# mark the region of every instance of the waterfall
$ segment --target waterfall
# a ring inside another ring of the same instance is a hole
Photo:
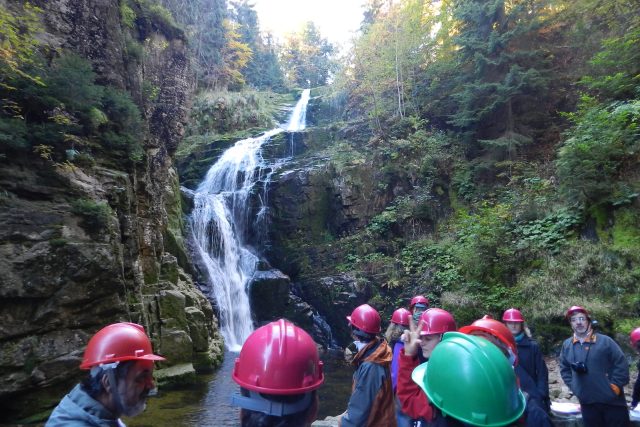
[[[285,128],[286,131],[290,132],[294,132],[304,130],[306,126],[306,111],[308,102],[310,98],[310,89],[305,89],[302,93],[301,97],[294,109],[290,118]]]
[[[262,146],[275,135],[284,131],[293,132],[305,129],[306,108],[309,98],[309,90],[305,89],[294,109],[286,126],[273,129],[257,137],[241,140],[224,152],[217,162],[213,164],[194,193],[194,206],[190,221],[196,251],[206,270],[210,292],[209,297],[215,300],[219,313],[220,326],[227,348],[231,351],[239,351],[244,341],[252,331],[252,322],[247,287],[260,259],[248,244],[250,234],[257,232],[253,227],[263,225],[266,208],[266,187],[271,175],[280,163],[268,164],[262,156]],[[256,185],[261,181],[265,182],[265,189],[259,198],[260,205],[256,217],[252,222],[250,200]]]

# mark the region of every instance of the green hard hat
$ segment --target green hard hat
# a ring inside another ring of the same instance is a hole
[[[434,349],[428,361],[416,367],[412,373],[412,378],[427,394],[429,401],[445,414],[463,422],[476,426],[505,426],[515,422],[521,417],[525,409],[526,400],[517,383],[515,372],[508,360],[500,350],[486,339],[457,332],[448,332],[443,335],[443,339]]]

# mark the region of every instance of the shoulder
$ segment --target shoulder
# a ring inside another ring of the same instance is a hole
[[[571,346],[573,342],[573,337],[568,337],[570,338],[565,339],[562,344],[563,348],[567,348]]]
[[[605,344],[608,345],[618,346],[617,342],[612,338],[610,336],[598,333],[595,333],[596,339],[596,343],[600,342]]]

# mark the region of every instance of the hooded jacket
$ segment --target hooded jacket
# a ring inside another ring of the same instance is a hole
[[[340,427],[396,427],[396,420],[394,398],[391,381],[390,366],[392,359],[392,351],[384,339],[376,338],[359,351],[351,363],[357,368],[353,376],[352,392],[345,415],[341,418]]]
[[[94,399],[85,392],[78,383],[62,400],[52,413],[44,427],[125,427],[124,423],[116,417],[99,402]]]

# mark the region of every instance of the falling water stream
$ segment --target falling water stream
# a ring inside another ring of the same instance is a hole
[[[197,253],[206,269],[210,289],[208,297],[214,300],[219,314],[220,325],[226,347],[231,351],[239,351],[244,341],[252,331],[252,321],[248,295],[246,291],[248,283],[254,273],[259,259],[254,250],[248,243],[253,224],[260,223],[266,209],[264,197],[260,198],[261,205],[256,218],[250,218],[251,211],[249,199],[259,182],[264,182],[265,188],[272,172],[280,165],[266,162],[262,155],[262,146],[275,135],[284,131],[296,132],[306,128],[306,108],[311,92],[306,88],[294,109],[287,124],[264,133],[260,136],[239,141],[225,152],[209,170],[194,194],[194,208],[190,218]]]
[[[202,182],[193,193],[194,207],[191,217],[191,224],[196,250],[208,277],[208,296],[218,309],[220,325],[227,349],[222,366],[213,375],[199,375],[195,384],[186,389],[161,391],[158,398],[151,399],[146,412],[138,417],[126,421],[129,427],[238,426],[238,408],[230,407],[230,396],[238,387],[230,378],[234,361],[244,341],[253,329],[247,287],[260,259],[251,244],[251,235],[260,234],[266,212],[267,188],[271,174],[284,163],[286,159],[267,162],[262,155],[262,147],[274,136],[284,131],[292,133],[306,129],[306,110],[310,95],[308,88],[302,94],[287,123],[260,136],[239,141],[225,152],[209,170]],[[336,358],[329,360],[324,356],[326,382],[319,392],[321,401],[320,418],[342,412],[350,391],[351,369]],[[319,327],[330,330],[322,318],[316,315]],[[250,199],[258,193],[259,205],[256,210]],[[290,156],[294,155],[293,139],[290,135]],[[261,194],[257,185],[265,185]]]

